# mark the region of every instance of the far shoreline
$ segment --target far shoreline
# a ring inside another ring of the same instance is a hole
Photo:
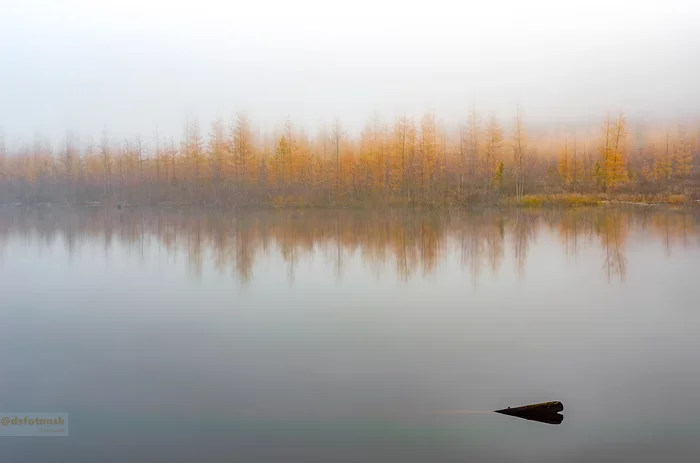
[[[388,210],[436,211],[443,210],[477,210],[494,209],[501,210],[524,209],[560,209],[593,208],[615,206],[666,208],[700,208],[700,199],[692,199],[684,195],[658,195],[649,196],[638,194],[602,195],[569,194],[532,194],[520,198],[504,197],[491,202],[479,201],[457,203],[443,202],[406,201],[400,202],[369,202],[351,201],[333,204],[300,203],[296,201],[277,203],[265,202],[254,204],[216,204],[212,202],[176,202],[168,201],[145,203],[135,203],[124,201],[98,201],[71,203],[66,201],[50,202],[26,202],[0,203],[1,207],[61,208],[66,207],[125,210],[132,209],[188,209],[209,210],[226,212],[235,211],[316,210],[320,211],[345,210],[371,210],[375,211]]]

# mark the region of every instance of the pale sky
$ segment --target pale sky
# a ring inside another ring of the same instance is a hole
[[[197,116],[205,124],[218,115],[227,118],[243,109],[256,121],[269,125],[281,123],[289,113],[293,121],[311,128],[338,115],[349,127],[358,127],[377,109],[387,120],[402,112],[418,114],[431,109],[450,122],[464,118],[472,100],[484,112],[494,111],[503,118],[511,118],[518,102],[531,122],[603,118],[605,112],[623,110],[631,116],[670,117],[700,114],[700,2],[696,0],[501,0],[467,1],[357,0],[342,2],[318,0],[193,1],[185,0],[0,0],[0,124],[9,140],[31,139],[37,132],[57,138],[68,128],[83,136],[97,136],[105,125],[114,136],[151,135],[157,125],[165,134],[178,135],[185,118]]]

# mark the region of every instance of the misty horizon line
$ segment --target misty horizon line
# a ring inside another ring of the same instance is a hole
[[[550,123],[540,120],[531,121],[528,117],[527,110],[516,104],[516,110],[511,116],[501,117],[494,111],[485,111],[471,105],[462,118],[444,117],[435,109],[428,109],[421,112],[394,112],[394,117],[386,117],[379,110],[372,111],[362,124],[346,124],[342,117],[334,116],[314,125],[295,122],[291,114],[287,114],[281,122],[267,123],[255,120],[248,109],[234,111],[227,117],[219,115],[212,118],[185,116],[182,120],[180,133],[161,133],[159,124],[155,123],[149,133],[137,131],[129,136],[111,129],[106,123],[98,134],[82,132],[67,126],[59,137],[53,137],[40,130],[35,131],[32,137],[13,136],[0,123],[0,155],[42,144],[46,146],[55,144],[62,145],[70,139],[71,143],[93,145],[105,140],[118,146],[122,143],[143,143],[147,149],[158,144],[185,140],[187,131],[192,124],[211,128],[215,124],[223,124],[228,131],[234,127],[238,118],[244,117],[251,126],[252,132],[260,139],[279,138],[290,124],[298,134],[313,140],[321,138],[324,133],[329,134],[336,125],[342,127],[344,139],[351,141],[361,140],[364,131],[373,126],[387,131],[402,120],[418,126],[422,117],[431,116],[445,133],[456,133],[476,116],[478,125],[486,125],[491,120],[497,121],[505,131],[513,131],[519,116],[528,133],[538,138],[552,136],[596,137],[601,126],[608,117],[613,119],[622,115],[634,133],[644,130],[660,133],[690,132],[700,134],[700,111],[696,114],[687,114],[658,118],[633,117],[625,110],[608,110],[597,116],[592,115],[578,116],[576,122]],[[203,134],[207,139],[212,134],[205,130]]]

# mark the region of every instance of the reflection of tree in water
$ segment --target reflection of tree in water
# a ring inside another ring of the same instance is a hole
[[[252,277],[252,271],[254,263],[256,244],[255,235],[255,223],[247,223],[249,218],[243,215],[233,220],[236,242],[234,247],[236,263],[235,266],[243,282],[249,282]]]
[[[486,228],[487,232],[487,239],[488,259],[491,270],[494,275],[496,274],[503,259],[504,253],[505,223],[502,215],[498,214]]]
[[[45,248],[52,246],[58,238],[71,257],[87,241],[101,241],[107,259],[112,247],[119,243],[122,252],[142,258],[149,250],[164,253],[168,259],[184,252],[189,270],[195,275],[201,275],[205,261],[210,261],[218,272],[231,272],[244,283],[253,279],[254,268],[261,255],[276,254],[286,263],[289,281],[294,280],[299,263],[321,252],[337,278],[342,280],[345,266],[356,256],[378,276],[392,266],[400,280],[407,281],[417,274],[430,275],[447,259],[456,253],[460,264],[475,286],[486,265],[495,274],[502,264],[505,253],[505,240],[509,238],[516,269],[520,277],[524,276],[528,254],[532,243],[542,226],[558,234],[565,255],[575,257],[584,243],[599,246],[603,256],[603,270],[608,279],[619,275],[623,281],[627,270],[625,247],[631,227],[650,230],[669,251],[676,242],[687,247],[699,233],[698,216],[686,211],[642,211],[613,208],[534,211],[530,210],[459,212],[427,212],[394,210],[353,212],[343,211],[273,211],[230,214],[208,211],[153,209],[106,210],[102,209],[44,209],[6,208],[0,211],[0,250],[10,238]]]
[[[582,229],[585,229],[585,224],[582,223],[582,211],[579,209],[573,209],[565,212],[561,215],[561,219],[556,224],[559,234],[560,239],[563,245],[566,258],[573,257],[575,260],[578,254],[581,237],[580,237]]]
[[[536,234],[536,228],[540,215],[531,211],[518,209],[514,214],[511,226],[514,259],[515,259],[517,271],[520,278],[524,277],[525,269],[525,264],[530,245],[534,239]]]
[[[415,221],[412,214],[404,217],[400,217],[391,224],[388,239],[387,251],[392,253],[395,259],[398,278],[403,281],[408,281],[412,276],[418,264],[420,258],[416,247],[414,246],[416,233],[414,226]]]
[[[336,258],[336,266],[335,264],[336,271],[335,273],[338,280],[342,279],[343,257],[343,252],[341,231],[341,227],[339,218],[336,218],[335,230],[336,236],[335,235]]]
[[[208,226],[212,229],[211,237],[213,245],[213,250],[212,255],[214,268],[220,272],[225,272],[230,261],[234,258],[232,254],[233,247],[231,244],[232,237],[229,228],[231,222],[230,217],[225,217],[212,217],[209,222]],[[168,242],[172,244],[172,233],[168,229]],[[245,280],[245,276],[241,275],[241,279]]]
[[[367,241],[361,245],[361,259],[368,264],[376,278],[380,277],[385,269],[389,250],[388,242],[390,242],[391,228],[392,224],[388,221],[384,221],[383,226],[376,227],[375,232],[376,234],[375,239]],[[368,233],[371,231],[367,229],[367,223],[364,223],[363,232]]]
[[[660,239],[664,247],[666,255],[670,256],[675,245],[681,245],[684,250],[689,243],[689,236],[698,235],[698,222],[700,219],[700,215],[691,215],[682,210],[665,209],[653,214],[649,220],[653,234]]]
[[[601,211],[596,216],[596,229],[601,241],[601,245],[603,253],[603,268],[607,278],[610,282],[613,276],[619,276],[621,281],[625,281],[627,261],[625,250],[626,241],[629,234],[629,221],[625,219],[624,215],[621,210],[614,208],[614,209]]]
[[[442,234],[438,230],[440,226],[439,222],[432,216],[420,217],[420,235],[419,246],[422,265],[423,275],[431,275],[436,269],[440,255]]]
[[[199,277],[202,275],[203,256],[202,249],[202,239],[203,239],[201,227],[201,220],[197,219],[198,220],[193,220],[192,225],[187,231],[188,266],[191,270],[193,274]]]
[[[459,225],[460,233],[460,250],[461,264],[464,268],[468,268],[471,276],[472,284],[476,286],[480,273],[483,258],[482,225],[481,217],[477,215],[471,217],[462,215],[463,222]]]
[[[504,251],[505,225],[503,215],[493,210],[470,213],[459,213],[451,225],[451,233],[456,239],[462,267],[468,270],[473,286],[477,284],[483,265],[487,264],[495,276],[503,258]]]

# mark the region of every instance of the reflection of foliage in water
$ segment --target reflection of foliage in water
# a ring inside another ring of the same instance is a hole
[[[627,261],[624,250],[626,241],[629,234],[629,222],[624,223],[624,219],[620,211],[614,209],[610,211],[597,214],[595,223],[596,233],[600,238],[603,252],[603,268],[609,281],[613,275],[618,275],[622,281],[625,278]]]
[[[289,280],[294,281],[296,267],[304,260],[319,252],[331,263],[337,279],[343,278],[343,268],[353,256],[357,256],[378,276],[390,265],[395,267],[399,280],[407,281],[419,272],[424,276],[434,274],[447,257],[456,254],[462,267],[476,284],[485,267],[494,275],[498,272],[510,247],[518,276],[524,277],[529,250],[536,237],[545,229],[557,234],[567,257],[575,259],[583,245],[595,245],[601,250],[603,271],[608,279],[618,275],[623,280],[627,270],[626,244],[632,228],[649,229],[663,244],[668,255],[674,245],[689,246],[698,234],[699,216],[688,210],[665,209],[654,211],[614,208],[551,210],[498,210],[434,212],[392,210],[355,212],[341,211],[264,211],[232,214],[209,211],[153,209],[132,209],[119,211],[103,209],[73,209],[51,210],[16,208],[3,208],[0,212],[0,251],[5,247],[9,238],[18,237],[31,244],[49,245],[60,237],[70,257],[78,251],[84,242],[99,241],[107,257],[116,241],[122,244],[128,254],[135,253],[142,259],[145,252],[165,252],[174,259],[184,252],[189,270],[196,275],[202,274],[204,261],[209,258],[219,272],[232,271],[243,283],[251,280],[256,262],[261,254],[276,253],[286,262]]]

